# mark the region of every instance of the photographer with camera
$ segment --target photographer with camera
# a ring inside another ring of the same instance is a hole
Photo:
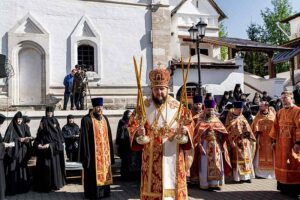
[[[86,94],[86,86],[87,80],[86,73],[83,66],[77,65],[75,66],[76,70],[76,73],[74,74],[73,87],[73,92],[75,103],[76,109],[79,110],[83,110],[84,108],[84,98]]]

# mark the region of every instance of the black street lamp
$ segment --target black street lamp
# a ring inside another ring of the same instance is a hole
[[[198,80],[197,91],[198,95],[203,95],[202,92],[201,72],[200,56],[200,52],[199,45],[200,41],[202,40],[205,35],[205,33],[207,25],[200,17],[200,21],[194,27],[194,25],[188,29],[188,31],[193,42],[196,43],[196,47],[198,62],[197,69],[198,67]]]

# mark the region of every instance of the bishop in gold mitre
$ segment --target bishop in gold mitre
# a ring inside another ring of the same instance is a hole
[[[150,72],[149,77],[151,84],[151,96],[144,100],[146,114],[145,125],[141,124],[138,119],[137,114],[133,113],[129,121],[128,129],[130,134],[131,146],[133,150],[143,150],[141,175],[142,175],[140,195],[141,200],[188,200],[188,194],[186,180],[186,170],[184,154],[184,150],[189,150],[193,147],[192,143],[193,123],[192,118],[183,122],[184,118],[177,115],[180,110],[180,116],[188,114],[185,109],[179,109],[180,103],[175,99],[169,95],[169,86],[170,74],[168,70],[160,67],[156,67]],[[146,136],[149,141],[140,141],[141,136]]]

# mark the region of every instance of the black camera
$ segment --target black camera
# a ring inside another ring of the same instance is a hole
[[[82,64],[81,67],[82,70],[86,72],[88,71],[92,71],[93,70],[93,66],[92,65],[88,65]]]

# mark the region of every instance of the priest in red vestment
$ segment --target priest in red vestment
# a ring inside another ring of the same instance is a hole
[[[282,100],[284,108],[280,109],[277,114],[275,120],[274,125],[270,133],[270,135],[276,143],[275,150],[275,174],[277,181],[277,187],[282,193],[287,194],[295,195],[296,196],[300,194],[300,162],[297,158],[300,154],[300,108],[293,103],[293,93],[285,90],[282,94]]]
[[[214,100],[204,100],[205,108],[202,115],[199,117],[198,122],[195,127],[193,140],[195,149],[195,153],[199,154],[198,160],[194,159],[194,163],[198,163],[198,169],[200,188],[203,189],[213,189],[220,190],[225,183],[225,175],[229,175],[231,172],[231,165],[227,147],[228,133],[225,127],[215,114],[215,110],[216,104]]]
[[[273,126],[276,114],[274,110],[269,108],[269,103],[266,101],[261,101],[259,107],[259,111],[255,117],[253,122],[251,126],[253,132],[256,136],[257,140],[257,144],[256,151],[253,164],[254,165],[255,173],[256,177],[264,178],[273,179],[275,178],[274,165],[274,146],[273,139],[269,135],[270,132]]]

